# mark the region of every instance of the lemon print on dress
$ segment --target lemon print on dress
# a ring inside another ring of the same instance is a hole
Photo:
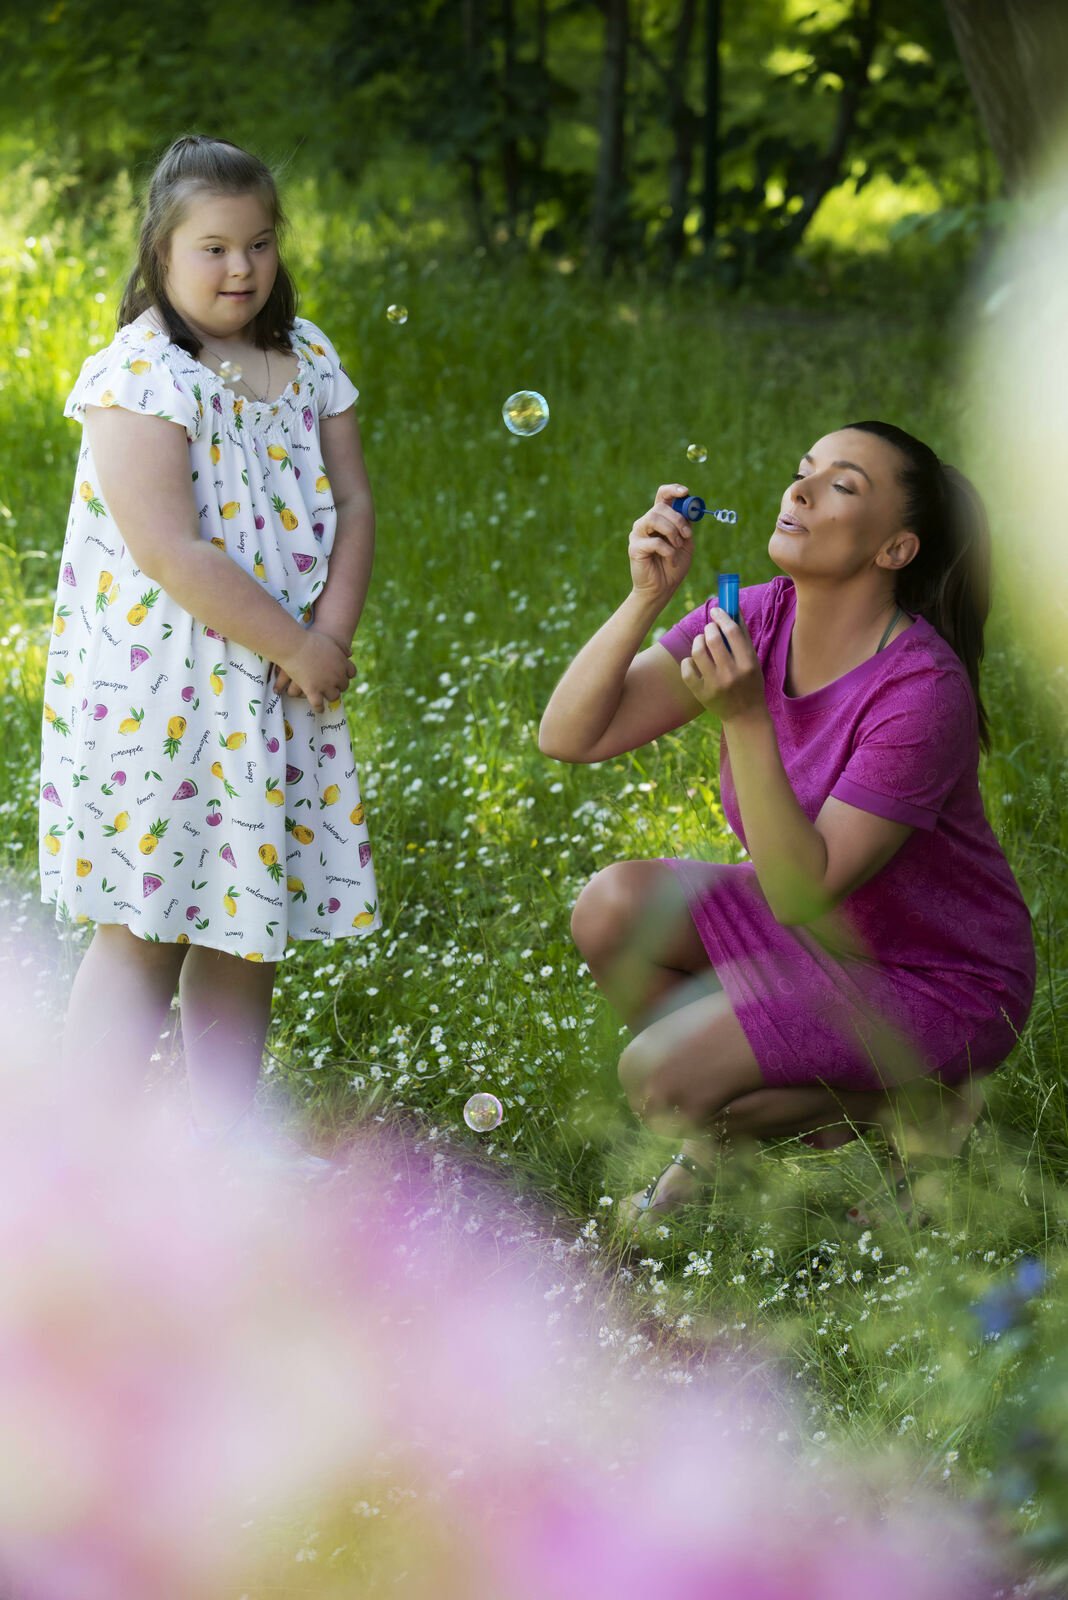
[[[368,927],[372,925],[375,919],[377,907],[377,903],[373,903],[365,902],[365,910],[357,915],[353,920],[353,928],[359,928]]]
[[[278,445],[269,445],[266,452],[269,458],[280,463],[282,471],[292,467],[292,463],[288,453],[284,446]]]
[[[238,513],[240,509],[240,502],[235,500],[227,502],[220,507],[220,514],[224,520],[232,520]]]
[[[158,819],[151,826],[148,832],[143,835],[139,841],[138,848],[143,855],[151,855],[156,849],[159,842],[166,832],[168,827],[168,819]]]
[[[116,815],[112,824],[104,826],[102,830],[105,836],[112,837],[128,829],[130,818],[128,812],[123,811]]]
[[[319,468],[319,474],[315,481],[315,490],[319,493],[328,493],[330,490],[330,480],[326,473],[324,465],[320,463]]]
[[[237,906],[236,902],[239,897],[239,892],[235,886],[231,886],[223,897],[223,906],[226,913],[232,917],[236,915]]]
[[[289,876],[286,881],[287,892],[292,896],[303,903],[308,899],[303,881],[299,877]]]
[[[265,567],[263,563],[261,552],[257,550],[254,557],[253,570],[254,576],[264,582],[267,576]]]
[[[228,750],[233,751],[237,750],[243,747],[247,740],[247,735],[243,732],[236,732],[225,737],[220,734],[219,738],[221,746]]]
[[[130,708],[130,715],[120,721],[118,731],[123,735],[135,734],[139,731],[144,715],[144,709]]]
[[[272,507],[279,516],[282,526],[288,531],[294,531],[299,525],[298,517],[276,493],[271,498]]]
[[[350,823],[356,826],[363,825],[365,814],[364,806],[361,802],[353,810],[350,814]]]
[[[141,626],[148,612],[157,602],[160,592],[159,588],[153,588],[142,594],[139,603],[130,609],[127,615],[127,621],[133,626]]]
[[[285,796],[283,791],[279,785],[278,780],[271,778],[266,781],[265,798],[269,804],[276,806],[284,804]]]
[[[337,803],[340,797],[340,790],[337,784],[331,784],[324,790],[320,800],[320,804],[321,808],[333,805]]]
[[[56,637],[60,636],[65,632],[66,624],[66,620],[71,614],[70,609],[64,606],[59,606],[54,614],[53,627],[53,632]]]
[[[57,825],[52,825],[43,839],[44,847],[49,854],[54,856],[58,854],[61,848],[61,836],[59,835]]]
[[[213,464],[218,464],[221,458],[221,449],[219,443],[219,435],[217,432],[212,434],[212,438],[209,452],[211,460]]]
[[[86,858],[77,858],[76,865],[76,874],[79,878],[83,878],[87,876],[91,873],[93,865],[92,861]]]
[[[143,358],[138,358],[124,363],[124,369],[129,371],[134,374],[139,376],[149,371],[151,367],[151,362]]]
[[[223,688],[223,679],[226,674],[226,668],[221,664],[216,664],[209,676],[209,682],[213,692],[217,696],[221,695]]]

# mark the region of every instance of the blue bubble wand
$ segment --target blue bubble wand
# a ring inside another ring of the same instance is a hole
[[[733,510],[709,508],[700,496],[692,495],[673,499],[671,506],[693,524],[710,515],[721,523],[733,525],[737,522],[737,513]],[[718,607],[728,614],[735,623],[739,623],[739,573],[719,573],[718,582]]]

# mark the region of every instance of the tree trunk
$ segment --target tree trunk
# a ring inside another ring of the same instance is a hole
[[[722,0],[706,0],[705,61],[704,66],[705,88],[705,106],[703,123],[702,237],[706,256],[710,261],[713,256],[717,223],[719,189],[720,50],[722,27]]]
[[[692,166],[694,138],[694,115],[685,98],[687,68],[696,14],[697,0],[683,0],[676,29],[668,86],[668,121],[673,133],[673,146],[668,166],[668,203],[670,210],[662,235],[670,264],[675,267],[681,257],[685,243],[684,225],[687,210]]]
[[[484,55],[485,39],[485,20],[482,0],[462,0],[461,14],[464,55],[470,92],[479,107],[484,109],[485,85]],[[476,148],[470,148],[462,155],[467,172],[467,193],[470,210],[472,231],[478,244],[488,249],[489,242],[484,205],[484,188],[481,156]]]
[[[1064,120],[1068,79],[1068,9],[1063,0],[943,0],[961,61],[1008,191],[1020,189]]]
[[[604,0],[605,34],[599,101],[599,156],[594,188],[589,244],[591,254],[598,258],[602,273],[608,275],[613,264],[617,248],[619,218],[625,202],[624,173],[624,123],[629,15],[628,0]]]
[[[535,139],[532,154],[532,162],[534,177],[534,194],[536,199],[539,192],[540,175],[544,165],[546,138],[550,114],[548,87],[548,0],[536,0],[535,25],[535,64],[538,70],[537,126],[542,130]]]
[[[880,0],[867,0],[866,10],[858,17],[857,48],[852,71],[844,83],[839,99],[835,124],[827,150],[816,166],[805,189],[801,207],[784,226],[768,238],[758,252],[758,265],[765,265],[769,259],[788,253],[796,248],[823,198],[840,181],[842,165],[863,92],[867,85],[869,69],[878,34]]]
[[[503,40],[503,75],[502,94],[504,125],[502,143],[502,162],[507,222],[510,236],[514,239],[517,232],[521,200],[520,191],[520,159],[518,141],[516,134],[517,102],[515,87],[516,46],[515,31],[514,0],[501,0],[501,20]]]

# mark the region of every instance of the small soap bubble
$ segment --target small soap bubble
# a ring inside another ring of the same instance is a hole
[[[544,396],[535,391],[517,391],[508,397],[502,408],[502,414],[506,427],[514,434],[520,436],[531,436],[540,432],[546,425],[549,419],[549,406]]]
[[[403,325],[408,319],[408,310],[406,306],[399,304],[392,304],[387,307],[386,315],[388,320],[392,323],[399,325]]]
[[[708,458],[708,450],[704,446],[694,443],[688,445],[686,453],[689,460],[699,464],[704,464]]]
[[[735,511],[726,509],[717,509],[713,513],[716,520],[722,523],[729,524],[735,524],[737,521],[737,514]]]
[[[243,370],[239,364],[226,360],[221,363],[219,370],[219,375],[225,383],[236,383],[241,379]]]
[[[482,1133],[490,1131],[499,1126],[503,1118],[503,1106],[496,1096],[487,1092],[480,1092],[470,1096],[463,1109],[465,1123],[474,1131]]]

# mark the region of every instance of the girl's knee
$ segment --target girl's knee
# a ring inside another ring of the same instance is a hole
[[[596,955],[600,952],[613,949],[625,938],[639,909],[632,884],[632,863],[623,862],[611,864],[599,870],[581,891],[572,912],[571,931],[575,944],[583,953]]]

